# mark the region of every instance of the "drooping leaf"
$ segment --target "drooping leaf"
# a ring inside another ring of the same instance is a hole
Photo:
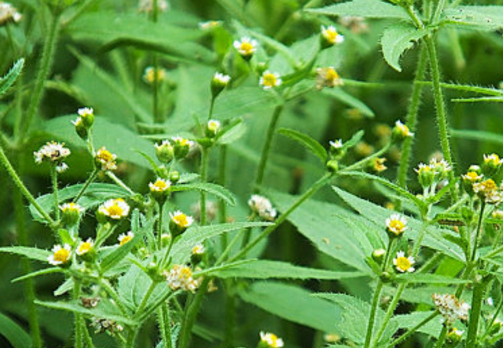
[[[292,129],[281,128],[277,132],[297,141],[309,150],[315,155],[324,163],[327,161],[327,152],[323,146],[317,141],[306,134]]]
[[[0,96],[5,93],[6,93],[9,88],[13,85],[19,76],[23,68],[24,64],[24,58],[22,58],[18,60],[4,77],[0,78]]]
[[[410,21],[410,18],[404,9],[386,2],[378,0],[355,0],[328,6],[323,8],[313,9],[307,9],[306,12],[323,15],[340,16],[342,17],[347,16],[351,16],[370,18],[393,18]]]
[[[386,61],[391,67],[400,72],[402,71],[399,61],[402,54],[407,50],[413,47],[415,41],[416,42],[428,33],[428,30],[424,29],[418,29],[411,24],[397,23],[387,28],[386,28],[381,39],[381,43],[383,55]]]
[[[360,272],[341,272],[318,269],[296,266],[285,262],[265,260],[247,260],[249,262],[241,263],[210,272],[214,276],[221,278],[241,278],[264,279],[275,278],[298,279],[345,279],[365,276],[365,274]]]
[[[238,294],[244,301],[254,305],[278,317],[325,332],[335,332],[336,326],[340,319],[341,313],[340,307],[322,299],[313,297],[312,293],[297,286],[273,282],[258,282],[253,284],[247,289]]]
[[[176,185],[171,187],[171,192],[188,191],[194,190],[199,191],[203,191],[213,195],[223,200],[230,205],[236,205],[236,199],[234,194],[224,187],[220,185],[209,183],[190,183],[192,184]]]
[[[32,342],[29,334],[18,324],[8,317],[2,313],[0,313],[0,335],[4,337],[7,341],[7,342],[11,344],[13,348],[32,348]]]

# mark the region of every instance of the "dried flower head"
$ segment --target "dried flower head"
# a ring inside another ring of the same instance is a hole
[[[457,319],[462,320],[468,320],[470,305],[462,301],[459,301],[454,295],[448,294],[433,294],[432,297],[436,307],[444,319],[444,323],[448,326],[452,325]]]
[[[248,204],[253,213],[257,214],[261,218],[268,221],[273,221],[277,215],[277,211],[274,209],[270,200],[263,196],[257,195],[252,195],[248,202]]]
[[[339,18],[338,22],[343,26],[350,29],[354,34],[359,34],[363,33],[368,32],[369,28],[368,24],[366,22],[364,17],[354,16],[346,16]]]
[[[272,73],[268,71],[265,71],[260,78],[259,84],[266,90],[271,88],[280,86],[282,83],[282,81],[279,74],[277,73]]]
[[[393,214],[388,218],[386,220],[386,225],[388,233],[389,233],[393,236],[398,237],[402,235],[408,227],[407,226],[407,219],[403,216],[399,214]]]
[[[53,247],[53,254],[52,254],[48,257],[48,261],[50,264],[58,266],[63,265],[69,262],[71,257],[71,247],[69,244],[65,244],[62,248],[62,246],[58,244]]]
[[[181,289],[181,290],[194,292],[197,288],[199,284],[192,276],[192,270],[190,267],[181,265],[174,265],[170,272],[165,272],[166,279],[169,287],[174,291]]]
[[[276,334],[270,333],[260,332],[260,337],[261,343],[264,347],[273,348],[280,348],[284,346],[284,343],[282,339],[275,335]]]
[[[64,147],[64,143],[59,143],[52,141],[48,142],[43,146],[36,152],[34,152],[35,160],[36,163],[39,164],[43,162],[51,162],[55,164],[57,172],[63,172],[69,167],[63,162],[71,153],[69,149]]]
[[[130,208],[128,204],[121,198],[116,199],[112,199],[108,200],[98,208],[98,212],[104,216],[111,219],[115,220],[119,220],[123,218],[128,216]]]
[[[383,157],[376,157],[378,158],[374,158],[370,163],[370,169],[375,172],[378,173],[385,171],[387,168],[387,166],[383,163],[385,163],[387,159]]]
[[[258,42],[255,40],[248,37],[244,37],[239,40],[234,41],[233,45],[234,47],[243,58],[248,59],[256,52],[258,46]]]
[[[411,256],[406,257],[404,252],[403,251],[399,251],[396,256],[393,260],[393,264],[394,264],[397,271],[402,272],[402,273],[407,272],[411,273],[415,271],[415,267],[411,267],[415,264],[415,259]]]
[[[17,23],[22,19],[22,15],[18,12],[16,8],[14,7],[9,3],[1,1],[0,4],[0,26],[2,26],[10,22]]]

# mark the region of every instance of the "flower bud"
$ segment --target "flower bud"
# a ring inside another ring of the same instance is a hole
[[[92,108],[84,107],[86,108],[82,108],[78,109],[79,118],[81,119],[84,126],[88,129],[89,129],[93,126],[94,122],[94,111]]]
[[[331,141],[329,142],[330,146],[329,152],[331,156],[331,157],[335,158],[339,158],[339,159],[344,156],[345,152],[343,149],[343,143],[341,139],[333,141]]]
[[[384,171],[388,168],[384,165],[384,163],[386,160],[386,158],[382,158],[376,157],[378,158],[375,158],[368,163],[368,167],[372,172],[379,173]]]
[[[192,141],[179,137],[173,137],[172,140],[172,144],[174,147],[174,155],[176,159],[182,159],[186,157],[194,143]]]
[[[482,168],[482,172],[485,176],[490,177],[496,174],[500,167],[503,162],[503,158],[502,160],[498,155],[493,153],[494,154],[488,155],[484,155],[484,162]]]
[[[451,345],[451,347],[453,347],[457,345],[461,340],[464,333],[464,331],[457,330],[455,327],[452,327],[448,332],[446,337],[447,343]]]
[[[393,142],[401,142],[407,138],[409,137],[413,137],[414,133],[410,132],[408,127],[400,121],[396,121],[395,126],[392,131],[392,138]]]
[[[234,47],[242,58],[246,61],[250,60],[257,49],[258,43],[257,41],[248,37],[244,37],[240,40],[238,40],[234,41],[233,45]]]
[[[157,178],[157,179],[154,183],[150,182],[149,187],[152,197],[159,202],[164,202],[166,199],[170,192],[171,183],[169,180],[165,180],[160,178]]]
[[[161,243],[162,247],[167,247],[171,242],[172,238],[170,234],[162,234],[161,237]]]
[[[172,183],[175,184],[180,180],[180,173],[177,171],[173,171],[169,174],[169,178]]]
[[[339,162],[337,160],[331,159],[333,160],[329,160],[326,165],[327,170],[331,173],[336,173],[338,171],[339,167]]]
[[[209,138],[214,138],[220,130],[221,124],[219,121],[215,120],[209,120],[207,124],[206,131],[206,136]]]
[[[322,26],[321,29],[321,33],[320,37],[321,45],[322,48],[327,48],[332,46],[338,44],[342,43],[344,40],[344,36],[338,33],[335,27],[333,26],[327,26],[329,27]]]
[[[160,162],[165,163],[167,164],[171,162],[174,157],[174,147],[169,141],[165,140],[160,144],[155,144],[155,152],[157,157]]]
[[[372,258],[376,263],[381,264],[384,260],[386,254],[386,250],[381,248],[382,249],[375,249],[372,253]]]
[[[216,98],[228,85],[230,81],[230,77],[231,76],[216,72],[211,81],[211,86],[212,98]]]
[[[202,244],[198,244],[200,245],[196,245],[192,250],[191,259],[191,263],[194,267],[195,266],[200,263],[205,252],[205,249],[203,245]]]
[[[435,180],[435,174],[436,174],[434,166],[430,165],[427,165],[423,163],[420,163],[418,167],[419,168],[414,170],[418,173],[418,180],[421,186],[425,189],[430,187],[434,184]]]
[[[73,226],[78,223],[79,220],[81,215],[84,211],[84,209],[79,205],[75,203],[66,203],[64,204],[59,206],[59,210],[60,209],[62,213],[61,217],[61,221],[63,225],[69,227]]]
[[[172,238],[175,238],[184,232],[187,228],[191,226],[193,222],[193,218],[190,216],[188,216],[180,211],[175,211],[174,213],[170,213],[171,220],[169,225]]]
[[[82,117],[78,117],[75,121],[72,121],[75,127],[75,130],[78,135],[81,139],[86,140],[88,139],[89,133],[88,129],[84,124],[82,120]]]

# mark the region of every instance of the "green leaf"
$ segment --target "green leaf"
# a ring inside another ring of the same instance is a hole
[[[410,274],[406,274],[400,275],[394,278],[394,281],[401,283],[406,283],[417,284],[419,283],[424,284],[467,284],[471,282],[470,280],[467,280],[434,274],[423,274],[419,273],[417,274],[414,273]]]
[[[493,96],[495,97],[484,97],[464,98],[456,98],[451,100],[452,102],[467,103],[485,102],[490,103],[502,103],[503,101],[503,97],[497,96]]]
[[[280,128],[277,132],[290,138],[300,143],[309,150],[315,155],[324,163],[327,161],[327,152],[323,146],[317,141],[311,137],[301,132],[292,129]]]
[[[135,237],[124,245],[120,246],[116,246],[113,251],[104,256],[100,264],[101,274],[102,274],[116,265],[127,256],[140,240],[141,238],[135,235]]]
[[[49,308],[54,309],[73,312],[82,314],[92,318],[95,317],[107,319],[112,320],[128,325],[137,325],[137,322],[128,318],[124,316],[118,312],[114,312],[110,310],[114,308],[112,306],[108,306],[107,310],[104,309],[103,300],[99,302],[101,303],[95,308],[89,309],[84,307],[77,302],[72,301],[68,302],[61,301],[59,302],[41,301],[35,300],[35,304]]]
[[[92,183],[87,189],[83,196],[79,199],[78,204],[85,209],[90,209],[109,199],[114,198],[128,197],[131,194],[126,190],[116,185],[101,183]],[[84,184],[77,184],[65,188],[58,191],[58,199],[60,203],[73,199],[77,196]],[[51,213],[54,209],[54,201],[53,194],[47,194],[37,198],[37,202],[46,212]],[[34,219],[38,221],[45,221],[34,207],[33,205],[30,205],[30,211]]]
[[[191,227],[176,240],[174,244],[170,255],[173,259],[175,263],[182,263],[188,260],[190,256],[192,248],[196,245],[201,243],[208,239],[212,238],[221,234],[237,230],[242,230],[247,228],[260,227],[265,227],[271,225],[270,223],[260,222],[237,222],[235,223],[230,223],[205,226],[199,226]]]
[[[312,293],[297,286],[273,282],[256,282],[247,289],[238,294],[244,301],[254,305],[274,315],[296,323],[326,332],[334,332],[341,315],[341,311],[340,307],[322,299],[313,297]]]
[[[5,93],[6,93],[9,88],[13,85],[19,76],[24,66],[24,58],[20,58],[14,65],[10,70],[4,77],[0,78],[0,96]]]
[[[380,231],[358,216],[334,204],[310,200],[304,203],[289,216],[288,220],[296,226],[299,232],[311,241],[318,250],[368,275],[373,275],[372,271],[365,260],[372,252],[376,248],[382,247],[383,242],[372,242],[386,237],[384,230]],[[284,212],[296,201],[297,197],[273,191],[267,194],[280,212]],[[365,226],[361,228],[355,228],[355,222],[359,226]]]
[[[463,27],[467,26],[482,30],[495,30],[503,28],[503,6],[456,6],[458,7],[445,9],[443,13],[442,24],[449,24]]]
[[[407,50],[413,47],[413,44],[430,32],[425,29],[418,29],[411,24],[397,23],[387,28],[386,28],[381,39],[382,52],[386,61],[391,67],[400,72],[402,71],[399,61],[402,54]]]
[[[21,281],[43,275],[55,273],[61,273],[65,270],[59,267],[51,267],[53,268],[49,268],[36,271],[27,274],[17,278],[13,279],[12,282],[13,283]]]
[[[406,11],[399,7],[379,0],[355,0],[316,9],[308,9],[306,12],[323,15],[335,16],[339,16],[343,17],[347,16],[351,16],[370,18],[393,18],[410,21],[410,18]]]
[[[367,219],[379,226],[384,230],[386,218],[390,216],[393,212],[388,210],[369,201],[360,198],[338,188],[333,186],[334,191],[349,205]],[[432,248],[460,261],[464,261],[465,257],[462,250],[459,246],[447,241],[442,234],[454,234],[452,231],[444,230],[431,225],[426,228],[426,233],[422,245]],[[405,234],[406,237],[412,240],[417,240],[419,233],[423,226],[422,222],[411,217],[407,217],[409,228]]]
[[[13,348],[32,348],[32,342],[29,334],[23,330],[21,326],[8,317],[2,313],[0,313],[0,334],[11,344]]]
[[[390,324],[401,329],[411,329],[420,323],[428,317],[434,312],[428,311],[426,312],[414,312],[410,314],[396,315],[390,319]],[[442,318],[443,317],[439,316],[418,329],[417,331],[429,335],[427,336],[438,337],[443,327],[442,322]]]
[[[365,276],[365,274],[360,272],[340,272],[318,269],[296,266],[285,262],[265,260],[249,260],[243,264],[243,262],[210,272],[214,276],[221,278],[242,278],[263,279],[276,278],[299,279],[345,279]]]
[[[374,112],[365,104],[363,102],[339,88],[323,88],[322,93],[331,97],[343,103],[360,111],[364,116],[371,117],[375,116]]]
[[[10,253],[27,257],[30,259],[44,262],[48,262],[48,259],[51,254],[49,251],[41,249],[30,247],[14,246],[12,247],[0,247],[0,252]]]
[[[213,195],[223,200],[228,204],[234,206],[236,203],[236,199],[233,193],[224,187],[220,185],[209,183],[190,183],[192,184],[176,185],[171,187],[171,191],[174,192],[195,190],[198,191],[203,191]]]
[[[216,140],[218,144],[229,144],[234,142],[240,139],[246,133],[247,127],[245,123],[241,120],[237,120],[239,121],[226,127],[217,135]]]
[[[483,131],[477,130],[455,130],[451,130],[451,135],[456,138],[467,140],[475,140],[483,142],[488,142],[500,145],[503,145],[503,136],[500,134]]]

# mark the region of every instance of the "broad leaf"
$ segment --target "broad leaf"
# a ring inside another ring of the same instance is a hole
[[[393,18],[410,21],[410,18],[404,9],[386,2],[378,0],[355,0],[328,6],[323,8],[305,10],[307,12],[324,15],[341,16],[341,17],[348,16],[352,17],[379,18]]]
[[[495,30],[503,28],[503,6],[457,6],[457,7],[444,10],[442,22],[445,24],[451,24],[464,27],[465,26],[472,27],[483,30]]]
[[[415,41],[416,42],[428,33],[428,30],[424,29],[418,29],[410,24],[398,23],[389,27],[385,30],[381,39],[382,52],[386,61],[391,67],[400,72],[402,71],[399,61],[402,54],[407,50],[413,47]]]

